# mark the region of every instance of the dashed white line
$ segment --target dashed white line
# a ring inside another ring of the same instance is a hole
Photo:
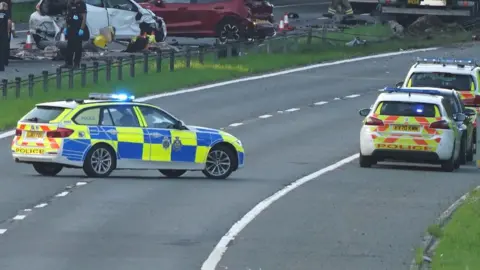
[[[0,229],[0,235],[5,234],[5,232],[8,230],[6,229]]]
[[[67,191],[65,191],[60,193],[56,195],[54,196],[56,197],[63,197],[69,194],[69,192]]]
[[[33,210],[31,209],[24,209],[25,212],[31,212]]]
[[[33,207],[36,208],[42,208],[48,205],[47,203],[43,203],[39,204]]]
[[[240,126],[244,124],[242,123],[233,123],[228,126],[235,127]]]
[[[263,115],[259,116],[259,118],[264,119],[271,117],[272,117],[272,115],[266,114],[267,115]]]
[[[292,112],[300,110],[299,108],[292,108],[285,110],[285,112]]]
[[[341,100],[341,99],[337,97],[335,98],[333,99],[335,100]]]
[[[22,220],[27,216],[25,215],[15,215],[17,216],[13,217],[13,220]]]
[[[323,105],[329,103],[326,101],[322,101],[314,103],[314,105],[319,106],[319,105]]]
[[[345,96],[345,98],[355,98],[361,96],[358,94],[351,94],[353,95]]]
[[[283,111],[279,111],[281,110],[278,111],[276,112],[280,114],[283,113]]]
[[[82,186],[87,184],[87,182],[78,182],[77,181],[76,186]]]
[[[210,254],[206,261],[202,264],[201,270],[214,270],[222,258],[232,240],[250,223],[273,203],[302,185],[315,179],[324,174],[337,169],[351,162],[359,157],[358,153],[341,160],[329,166],[301,178],[291,183],[259,203],[231,227],[227,233],[223,236]]]

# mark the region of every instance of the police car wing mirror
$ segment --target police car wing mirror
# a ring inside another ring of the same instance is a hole
[[[368,115],[370,113],[370,109],[368,108],[363,109],[359,110],[359,112],[360,116],[364,116],[364,117]]]
[[[467,108],[466,110],[465,108],[465,112],[464,112],[466,116],[472,116],[476,115],[476,112],[472,109]]]
[[[403,86],[404,82],[402,80],[400,83],[399,81],[396,85],[397,88],[399,88]]]
[[[455,121],[464,121],[466,119],[466,115],[461,113],[457,113],[459,114],[455,114],[453,118]]]

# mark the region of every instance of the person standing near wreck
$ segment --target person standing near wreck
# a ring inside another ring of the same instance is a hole
[[[5,66],[8,59],[7,54],[6,52],[8,47],[7,46],[9,42],[9,30],[8,26],[9,22],[8,5],[4,2],[0,2],[0,71],[5,71]]]
[[[67,15],[65,19],[66,23],[66,28],[63,30],[67,40],[67,50],[65,58],[66,63],[61,67],[70,68],[77,68],[79,67],[82,55],[82,44],[83,36],[85,33],[87,10],[86,3],[82,0],[70,0],[67,6]]]

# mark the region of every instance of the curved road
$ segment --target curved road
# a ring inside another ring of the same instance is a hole
[[[221,181],[208,180],[198,173],[191,173],[177,180],[163,178],[156,172],[117,172],[107,179],[86,179],[79,170],[66,170],[57,177],[38,177],[29,166],[14,164],[9,154],[10,138],[1,140],[0,221],[0,269],[7,270],[163,269],[168,270],[199,269],[216,244],[232,225],[259,202],[298,178],[325,167],[358,152],[358,133],[361,119],[357,109],[370,106],[381,88],[399,81],[410,65],[413,56],[452,55],[459,57],[470,57],[479,53],[478,46],[460,50],[454,48],[368,60],[319,68],[187,94],[167,97],[151,101],[190,123],[217,128],[224,127],[243,141],[247,151],[246,168],[233,174],[229,180]],[[245,228],[230,246],[217,269],[340,269],[407,269],[420,236],[437,215],[459,196],[478,183],[473,166],[465,166],[455,173],[444,173],[436,169],[390,166],[361,170],[355,161],[300,187],[275,203]],[[233,123],[244,123],[236,127],[228,127]]]

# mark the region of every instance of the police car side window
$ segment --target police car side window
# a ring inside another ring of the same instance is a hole
[[[104,7],[103,1],[101,0],[86,0],[85,2],[86,4],[98,7]]]
[[[73,120],[76,124],[92,126],[99,125],[100,113],[100,108],[90,108],[92,109],[87,109],[82,111],[73,118]]]
[[[446,102],[445,98],[443,101],[442,99],[442,103],[447,113],[447,115],[449,118],[453,118],[453,110],[451,106],[447,100]]]
[[[140,127],[137,116],[135,114],[132,106],[111,106],[113,107],[108,107],[108,109],[112,118],[114,126],[121,127]]]
[[[109,111],[108,108],[102,108],[101,116],[100,123],[101,121],[100,125],[105,126],[114,126],[114,123]]]
[[[139,106],[140,109],[149,128],[157,128],[170,129],[174,127],[176,122],[175,119],[174,119],[167,114],[160,110],[156,109],[152,107],[144,106]]]

